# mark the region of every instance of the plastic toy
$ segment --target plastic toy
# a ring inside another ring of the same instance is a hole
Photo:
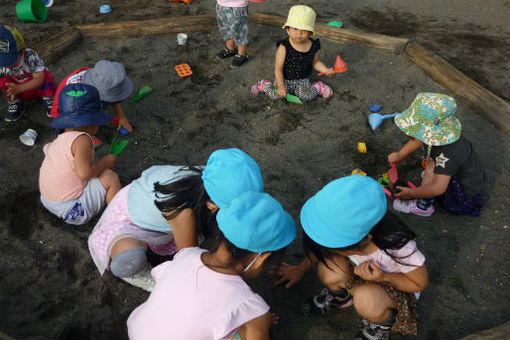
[[[174,67],[178,75],[182,78],[184,78],[192,75],[193,73],[189,65],[185,63],[177,65]]]
[[[381,110],[383,106],[382,105],[378,105],[374,104],[373,105],[369,105],[369,108],[372,113],[377,113]]]
[[[122,126],[119,131],[120,134],[124,136],[130,135],[129,134],[130,132],[126,128]]]
[[[292,103],[299,104],[303,105],[303,103],[297,96],[287,93],[285,97],[285,98],[287,101]],[[274,92],[275,93],[277,93],[277,89],[275,87]]]
[[[367,153],[367,150],[366,143],[362,142],[358,142],[358,146],[357,147],[359,152],[362,153]]]
[[[331,21],[326,24],[326,25],[331,27],[340,28],[343,26],[343,22],[341,21]]]
[[[130,102],[131,104],[136,102],[144,98],[152,92],[152,87],[146,85],[141,88],[136,96],[130,100]]]
[[[374,130],[381,125],[383,120],[389,118],[395,117],[398,113],[394,113],[389,115],[384,115],[384,116],[377,113],[373,113],[368,116],[368,120],[372,130]]]
[[[46,7],[50,7],[52,6],[54,1],[52,0],[43,0],[44,3]]]
[[[129,142],[128,138],[124,136],[125,137],[116,137],[112,142],[110,146],[109,153],[117,156],[120,155],[125,148]]]
[[[358,168],[357,168],[353,170],[351,174],[352,175],[356,175],[367,176],[367,173],[366,173],[362,170]]]
[[[392,167],[388,170],[388,177],[391,185],[394,186],[398,179],[398,173],[396,167],[396,163],[392,163]]]
[[[428,161],[428,158],[423,158],[421,162],[422,167],[425,169],[427,165]]]
[[[342,73],[348,70],[348,68],[346,64],[340,57],[341,56],[337,56],[336,59],[334,66],[334,68],[333,68],[335,73]],[[320,76],[326,74],[326,72],[322,72],[317,75]]]
[[[179,2],[183,2],[189,5],[191,4],[191,0],[169,0],[169,2],[175,3]]]
[[[111,9],[110,5],[105,4],[100,6],[99,11],[100,13],[105,14],[110,13],[112,11],[112,7]]]
[[[17,3],[16,8],[16,13],[19,19],[23,22],[32,22],[41,23],[46,21],[47,17],[47,9],[45,3],[41,0],[24,0]]]

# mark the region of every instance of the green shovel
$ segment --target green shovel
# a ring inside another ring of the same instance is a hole
[[[136,102],[140,100],[148,95],[152,92],[152,87],[146,85],[141,88],[136,96],[130,100],[130,102],[131,104]]]
[[[115,137],[110,146],[109,154],[113,154],[114,155],[119,156],[125,148],[129,142],[129,138],[128,138],[124,136],[120,137]]]
[[[297,104],[299,104],[303,105],[303,103],[297,96],[287,93],[285,97],[285,99],[289,102]],[[276,94],[278,92],[277,89],[274,89],[274,93]]]

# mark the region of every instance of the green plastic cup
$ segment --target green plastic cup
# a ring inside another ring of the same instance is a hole
[[[23,22],[32,22],[41,23],[46,21],[47,17],[47,8],[42,0],[23,0],[18,2],[16,6],[16,12],[19,19]]]

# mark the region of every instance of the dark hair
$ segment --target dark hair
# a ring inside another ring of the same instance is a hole
[[[401,261],[415,253],[413,252],[403,257],[398,257],[392,254],[391,250],[396,250],[400,249],[410,241],[416,239],[416,234],[399,218],[395,214],[388,212],[371,230],[368,234],[372,235],[372,240],[376,246],[398,263],[404,265],[411,265]],[[320,261],[327,265],[326,258],[332,259],[337,255],[336,250],[347,251],[355,251],[364,248],[368,242],[366,235],[362,240],[355,244],[341,248],[329,248],[321,245],[312,240],[305,232],[303,238],[303,244],[306,254],[312,253]]]
[[[157,199],[154,202],[156,206],[163,214],[166,220],[170,220],[174,218],[186,208],[192,209],[196,219],[197,229],[202,235],[207,236],[211,233],[211,218],[212,214],[205,204],[211,199],[205,190],[201,176],[204,169],[194,166],[186,166],[179,171],[191,171],[192,173],[169,183],[164,183],[158,182],[154,183],[154,190]]]
[[[216,227],[212,236],[205,246],[205,249],[212,253],[217,251],[222,243],[225,243],[229,252],[232,256],[232,259],[228,266],[233,266],[240,261],[253,252],[237,247],[226,238],[221,230],[217,227],[216,223]]]

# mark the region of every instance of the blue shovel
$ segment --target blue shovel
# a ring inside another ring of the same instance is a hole
[[[391,118],[396,116],[399,113],[395,113],[387,115],[382,115],[377,113],[373,113],[368,116],[368,120],[372,130],[375,130],[381,125],[383,120],[387,118]]]

